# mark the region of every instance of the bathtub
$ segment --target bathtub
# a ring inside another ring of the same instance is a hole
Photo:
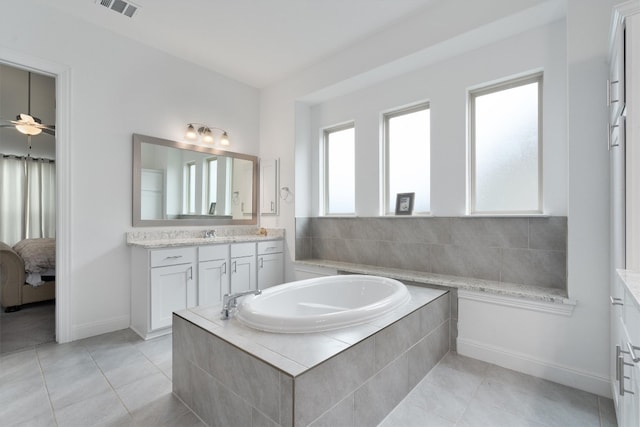
[[[383,315],[408,302],[411,298],[406,286],[397,280],[374,276],[360,275],[338,275],[291,282],[266,289],[258,296],[247,296],[239,303],[236,318],[243,324],[262,331],[282,333],[306,333],[326,331],[365,323]]]

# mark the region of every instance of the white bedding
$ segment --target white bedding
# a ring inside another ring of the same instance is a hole
[[[42,277],[46,275],[51,276],[55,276],[55,239],[51,238],[43,238],[39,239],[25,239],[17,243],[13,248],[23,260],[25,265],[26,279],[26,283],[36,287],[43,284]]]

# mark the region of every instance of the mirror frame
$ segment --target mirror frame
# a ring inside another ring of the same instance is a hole
[[[211,226],[234,225],[257,225],[258,202],[259,166],[258,157],[250,155],[221,150],[215,148],[175,141],[139,134],[133,134],[133,162],[132,166],[133,176],[133,195],[132,221],[134,227],[173,226]],[[141,219],[141,143],[146,143],[184,150],[194,151],[203,153],[247,160],[253,162],[252,198],[252,212],[251,219],[226,219],[216,218],[208,219],[204,218],[190,219]]]

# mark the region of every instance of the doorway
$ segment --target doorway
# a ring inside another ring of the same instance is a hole
[[[62,343],[72,341],[70,303],[70,291],[72,284],[70,277],[71,265],[71,247],[70,230],[71,218],[70,141],[69,137],[70,109],[70,67],[9,49],[0,47],[0,64],[6,65],[51,77],[55,79],[55,132],[55,169],[56,173],[55,220],[55,282],[55,341]]]
[[[0,278],[0,302],[4,309],[0,316],[0,353],[8,353],[55,340],[55,204],[56,198],[55,139],[56,99],[55,77],[6,64],[0,64],[0,243],[0,267],[2,271]]]

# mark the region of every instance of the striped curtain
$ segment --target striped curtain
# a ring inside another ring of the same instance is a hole
[[[46,237],[55,238],[55,213],[56,185],[55,164],[52,160],[0,155],[0,240],[11,246],[25,238],[37,238]]]

